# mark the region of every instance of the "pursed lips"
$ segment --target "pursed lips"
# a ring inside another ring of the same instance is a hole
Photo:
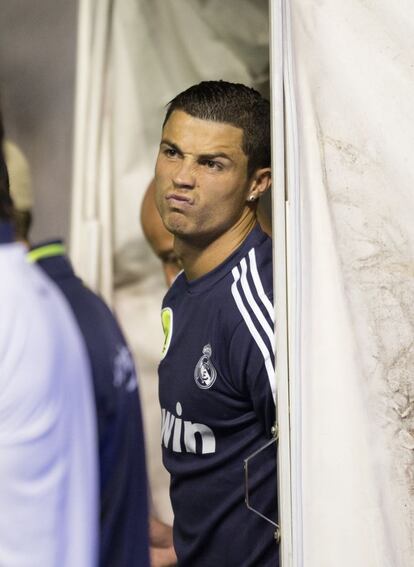
[[[165,199],[172,205],[176,206],[177,204],[180,205],[191,205],[194,203],[193,202],[188,196],[176,193],[170,193],[166,195]]]

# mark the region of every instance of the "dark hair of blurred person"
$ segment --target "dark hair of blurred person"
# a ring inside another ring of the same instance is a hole
[[[4,136],[4,131],[1,113],[0,114],[0,220],[6,221],[10,221],[12,217],[12,202],[9,191],[9,179],[8,172],[2,147]]]

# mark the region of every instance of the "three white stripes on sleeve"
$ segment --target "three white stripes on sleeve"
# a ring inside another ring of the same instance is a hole
[[[275,352],[275,344],[274,331],[262,311],[254,297],[247,275],[249,270],[253,281],[255,290],[259,300],[268,314],[273,325],[275,321],[274,310],[272,303],[266,295],[258,272],[255,251],[253,247],[248,253],[249,265],[247,264],[246,257],[242,259],[239,265],[233,268],[232,272],[234,280],[231,289],[234,300],[251,334],[262,354],[270,385],[274,401],[276,388],[275,379],[275,370],[269,348],[259,331],[260,327],[269,340],[270,346],[274,356]],[[246,306],[246,302],[250,307],[257,321],[255,324]]]

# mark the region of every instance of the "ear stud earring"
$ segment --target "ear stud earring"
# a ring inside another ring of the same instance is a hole
[[[251,202],[255,201],[256,197],[255,199],[255,196],[251,195],[249,198],[250,203]]]

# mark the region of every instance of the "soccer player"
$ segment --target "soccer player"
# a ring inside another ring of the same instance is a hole
[[[73,316],[58,290],[38,268],[27,263],[25,245],[13,242],[12,205],[9,193],[7,168],[0,148],[0,448],[0,565],[38,565],[44,567],[90,567],[96,564],[98,512],[97,494],[98,490],[97,467],[96,427],[87,356]]]
[[[174,513],[174,544],[180,566],[266,567],[278,565],[278,552],[271,525],[246,508],[244,501],[243,461],[271,438],[275,419],[274,348],[272,292],[272,247],[270,239],[257,224],[256,213],[258,199],[269,189],[271,182],[270,155],[270,104],[257,92],[243,85],[210,80],[191,87],[171,100],[166,114],[155,172],[157,206],[165,226],[174,236],[174,250],[184,269],[165,296],[162,312],[165,341],[159,369],[159,392],[162,411],[162,439],[163,461],[171,476],[171,496]],[[276,513],[276,456],[273,452],[250,472],[250,485],[256,509],[275,521]]]
[[[38,264],[62,291],[73,311],[86,345],[91,365],[98,427],[100,486],[100,555],[99,566],[104,567],[146,567],[149,563],[147,484],[143,430],[136,372],[133,359],[117,321],[103,300],[84,285],[74,272],[61,241],[51,241],[32,248],[28,255],[29,260]]]

